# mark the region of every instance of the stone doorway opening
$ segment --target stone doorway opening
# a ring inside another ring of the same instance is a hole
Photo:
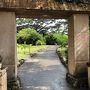
[[[57,75],[61,75],[59,73],[61,70],[60,71],[61,66],[63,68],[62,71],[66,72],[65,71],[65,68],[61,65],[60,64],[59,59],[58,61],[58,57],[55,52],[56,52],[56,49],[60,46],[55,45],[57,43],[55,42],[56,43],[51,43],[52,45],[54,44],[55,46],[51,46],[51,45],[47,47],[47,49],[38,53],[37,54],[37,55],[31,58],[29,57],[27,61],[19,68],[19,70],[18,74],[21,79],[23,85],[22,85],[23,87],[21,88],[28,89],[26,88],[33,89],[38,89],[43,90],[45,87],[47,90],[53,87],[52,86],[51,84],[50,86],[51,81],[54,85],[54,83],[50,77],[54,79],[55,78],[56,78],[55,82],[56,82],[55,84],[59,86],[57,83],[59,83],[59,76]],[[54,20],[54,19],[51,20],[48,19],[44,20],[42,20],[46,22],[47,20],[47,23],[49,22],[53,22],[51,23],[50,23],[52,27],[55,27],[55,24],[53,23],[59,22],[57,23],[61,25],[62,22],[63,27],[62,25],[61,29],[62,27],[62,34],[64,33],[63,31],[64,27],[63,29],[64,25],[63,24],[67,24],[66,20],[61,20],[61,22],[60,21],[59,19]],[[31,76],[33,75],[36,76],[32,78],[28,76],[31,75]],[[58,29],[57,34],[61,32],[61,30],[59,30]],[[56,33],[56,31],[54,30],[51,31],[54,33]],[[45,29],[45,26],[47,27],[49,25],[47,24],[47,26],[45,25],[44,27]],[[65,74],[61,72],[63,74],[64,74],[64,77],[67,75]],[[49,85],[46,85],[46,82],[47,80],[47,82]],[[53,42],[53,38],[50,42]],[[22,77],[27,77],[27,79],[26,79]],[[50,30],[49,28],[49,32],[50,34]],[[67,34],[65,31],[65,35]],[[45,77],[46,79],[45,81],[44,79]],[[27,76],[25,75],[26,73],[27,75]],[[42,81],[43,85],[41,83]],[[55,88],[54,86],[53,90]],[[35,79],[36,81],[33,80]],[[27,81],[26,83],[24,82]],[[58,86],[57,88],[59,89]],[[60,28],[59,26],[58,28]],[[28,71],[28,75],[27,73]],[[28,85],[27,83],[28,81]],[[38,82],[38,86],[37,84]],[[50,28],[50,25],[49,26]],[[38,45],[37,46],[38,48]],[[25,69],[26,68],[28,69]],[[49,73],[50,72],[52,73]],[[55,72],[57,73],[54,73]]]
[[[42,42],[40,43],[39,44],[42,45],[40,44],[45,45],[59,45],[61,42],[61,47],[64,47],[66,45],[67,47],[68,43],[68,34],[67,36],[68,32],[68,24],[67,20],[63,19],[33,19],[19,18],[21,19],[17,18],[17,42],[19,44],[24,44],[29,45],[27,53],[30,54],[30,49],[32,45],[36,45],[38,46],[38,42],[37,42],[38,40]],[[32,35],[34,33],[34,36],[27,36],[26,34],[30,33],[29,32],[29,30]],[[63,38],[63,36],[66,40],[64,42]],[[22,46],[22,50],[23,49],[26,47]],[[24,59],[22,56],[20,59]],[[33,54],[32,51],[31,49],[31,54]],[[36,32],[32,32],[33,31],[35,31],[36,29]],[[62,41],[60,40],[58,39],[62,39]],[[26,33],[25,31],[26,28]],[[19,48],[18,45],[17,47]],[[23,54],[25,53],[24,51]],[[19,55],[18,57],[20,57]],[[22,34],[24,35],[21,35]]]

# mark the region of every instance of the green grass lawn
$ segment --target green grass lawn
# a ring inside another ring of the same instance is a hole
[[[43,45],[35,46],[23,44],[17,44],[17,56],[18,60],[23,59],[24,59],[29,55],[31,55],[38,52],[39,51],[48,47],[47,45]]]

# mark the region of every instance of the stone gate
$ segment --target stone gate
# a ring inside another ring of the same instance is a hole
[[[87,67],[86,63],[89,62],[89,36],[88,32],[89,28],[89,23],[90,5],[90,1],[88,0],[0,0],[0,54],[3,58],[3,62],[2,60],[3,66],[8,67],[7,76],[8,76],[8,80],[10,80],[17,77],[17,64],[16,47],[16,20],[15,22],[16,17],[29,18],[37,18],[62,19],[68,19],[69,29],[69,57],[68,70],[70,74],[75,76],[85,72],[87,72]]]

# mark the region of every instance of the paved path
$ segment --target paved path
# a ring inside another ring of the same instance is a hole
[[[57,47],[56,46],[52,46],[43,51],[38,53],[37,56],[36,56],[32,58],[27,59],[27,61],[19,68],[18,72],[18,76],[20,77],[22,83],[22,87],[23,89],[21,90],[76,90],[78,89],[73,89],[67,84],[65,79],[66,71],[66,70],[62,64],[61,64],[59,59],[56,53],[55,52]],[[81,90],[83,90],[82,88]]]

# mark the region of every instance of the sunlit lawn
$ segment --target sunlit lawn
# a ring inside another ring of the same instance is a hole
[[[47,45],[43,45],[35,46],[23,44],[17,44],[17,57],[20,61],[20,59],[24,59],[29,55],[31,55],[38,52],[39,51],[48,47]]]

